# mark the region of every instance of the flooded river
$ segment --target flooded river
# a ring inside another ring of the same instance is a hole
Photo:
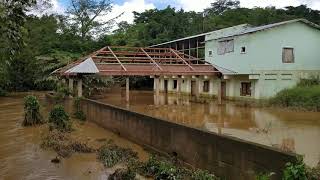
[[[56,158],[56,153],[52,151],[46,151],[40,148],[39,144],[43,133],[48,130],[46,126],[34,127],[30,127],[26,128],[21,126],[23,115],[23,97],[27,94],[18,94],[7,97],[0,97],[0,169],[0,179],[7,180],[26,180],[65,179],[67,180],[72,179],[76,180],[89,179],[107,179],[109,170],[104,168],[102,163],[98,162],[95,153],[83,154],[73,154],[70,158],[62,159],[61,163],[57,164],[51,163],[51,159]],[[84,125],[74,124],[76,130],[71,133],[73,137],[87,142],[90,144],[98,146],[101,139],[112,139],[117,145],[128,148],[131,148],[138,153],[141,160],[145,159],[149,156],[141,147],[117,136],[117,135],[97,126],[92,123],[86,122]],[[45,105],[42,109],[42,114],[47,114],[46,106],[47,107],[44,97],[44,93],[37,93],[41,100],[41,105]]]
[[[284,151],[292,151],[305,156],[305,162],[311,166],[315,166],[320,161],[320,112],[294,112],[282,109],[268,108],[256,108],[245,106],[240,106],[233,102],[224,102],[223,105],[219,105],[215,102],[209,103],[193,103],[189,98],[172,95],[167,95],[161,94],[159,98],[154,97],[153,92],[141,91],[130,91],[130,104],[125,102],[124,93],[116,92],[108,93],[105,98],[100,98],[99,101],[130,109],[131,110],[167,120],[177,123],[209,131],[227,135],[278,148]]]

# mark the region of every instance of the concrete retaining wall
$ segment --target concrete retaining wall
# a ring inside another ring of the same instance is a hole
[[[176,153],[179,159],[196,167],[207,169],[219,176],[228,179],[244,180],[253,179],[254,173],[263,171],[268,172],[276,172],[274,179],[281,179],[282,170],[286,162],[295,160],[295,154],[284,153],[276,150],[269,147],[248,142],[238,139],[200,130],[169,122],[149,116],[126,110],[121,108],[91,100],[86,99],[81,102],[82,108],[87,117],[87,119],[96,123],[105,128],[115,132],[126,138],[131,140],[141,145],[155,149],[161,152],[170,153]]]

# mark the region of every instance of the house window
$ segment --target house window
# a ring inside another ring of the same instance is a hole
[[[246,47],[244,46],[242,47],[241,48],[241,54],[245,54],[246,52]]]
[[[218,42],[218,55],[221,55],[235,51],[234,50],[234,41],[232,38],[231,40],[227,40],[221,41]]]
[[[204,81],[203,84],[203,92],[209,92],[209,81]]]
[[[285,63],[294,63],[294,49],[292,48],[283,48],[282,55],[282,62]]]
[[[251,82],[242,82],[241,84],[240,95],[243,96],[251,96]]]
[[[210,50],[209,50],[208,54],[209,52],[209,57],[212,57],[213,56],[213,52],[214,51]]]
[[[173,89],[177,89],[177,80],[173,80]]]

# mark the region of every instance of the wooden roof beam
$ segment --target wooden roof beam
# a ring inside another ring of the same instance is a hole
[[[126,72],[127,70],[118,58],[114,53],[110,47],[109,46],[107,47],[108,49],[112,54],[121,66]]]
[[[169,50],[174,53],[176,56],[177,57],[181,60],[183,61],[183,63],[187,65],[190,69],[194,70],[194,68],[183,59],[180,55],[175,52],[175,50],[171,49]]]

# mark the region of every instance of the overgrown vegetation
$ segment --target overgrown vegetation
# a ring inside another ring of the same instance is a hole
[[[99,148],[98,151],[98,159],[107,167],[112,167],[117,164],[121,163],[125,163],[129,162],[130,159],[137,159],[137,153],[133,151],[130,149],[120,147],[112,143],[107,143]]]
[[[302,156],[298,156],[297,159],[298,160],[294,163],[290,163],[292,162],[287,163],[285,168],[283,172],[283,180],[319,180],[320,178],[320,161],[317,166],[313,168],[308,167],[304,162]]]
[[[95,151],[94,149],[90,147],[85,143],[76,141],[72,139],[69,135],[58,130],[54,129],[55,130],[49,131],[49,133],[42,138],[41,147],[45,149],[50,149],[55,151],[60,156],[66,158],[66,157],[70,157],[73,153],[77,152],[82,153],[90,153]]]
[[[136,176],[136,173],[130,168],[120,168],[122,169],[118,169],[112,174],[108,177],[108,180],[134,180]]]
[[[60,102],[64,101],[66,97],[72,94],[71,90],[65,85],[67,84],[62,83],[58,83],[56,89],[56,91],[54,95],[54,98],[56,102]]]
[[[283,180],[307,180],[307,171],[305,163],[304,164],[303,159],[302,157],[298,157],[296,163],[292,163],[290,162],[286,164],[286,168],[284,170],[283,176]]]
[[[314,78],[310,79],[305,79],[300,81],[297,86],[294,87],[289,89],[285,89],[281,91],[274,97],[270,99],[270,104],[285,107],[295,108],[308,110],[313,111],[320,111],[320,82],[319,78]]]
[[[81,107],[81,97],[77,97],[73,99],[75,100],[73,102],[74,110],[74,116],[78,119],[82,121],[85,121],[86,120],[86,116],[82,110]]]
[[[43,122],[43,119],[40,113],[40,104],[37,98],[37,97],[31,95],[24,97],[24,113],[25,113],[24,117],[23,126],[31,126],[44,123]]]
[[[54,107],[49,114],[49,118],[50,128],[52,129],[56,129],[62,132],[70,132],[72,129],[72,121],[71,121],[69,116],[64,109],[65,108],[61,105],[55,105]]]

